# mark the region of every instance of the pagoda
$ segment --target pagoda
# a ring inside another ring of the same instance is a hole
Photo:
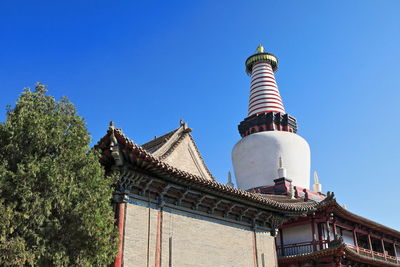
[[[245,64],[247,74],[251,76],[248,110],[248,115],[237,127],[242,138],[234,147],[232,153],[232,160],[236,179],[239,189],[250,190],[261,193],[281,192],[286,194],[292,188],[302,196],[306,193],[310,196],[314,194],[316,199],[321,199],[318,195],[309,190],[310,180],[310,149],[306,140],[297,134],[297,120],[285,112],[285,108],[278,87],[275,76],[278,66],[278,60],[276,56],[265,51],[261,44],[254,54],[247,58]],[[279,166],[282,170],[283,174],[278,176],[277,170]]]
[[[313,203],[313,208],[309,210],[306,216],[292,218],[279,227],[279,232],[275,240],[277,252],[278,265],[286,267],[317,266],[400,266],[400,232],[360,216],[348,210],[338,203],[333,193],[324,194],[316,172],[314,172],[314,179],[313,190],[310,190],[310,149],[307,142],[297,134],[297,122],[295,118],[287,114],[276,82],[275,76],[278,66],[277,57],[270,53],[265,52],[260,44],[255,53],[246,60],[246,71],[251,77],[250,92],[248,108],[248,116],[238,125],[239,133],[242,138],[233,148],[232,157],[236,180],[239,188],[270,198],[279,199],[288,203],[302,201],[304,206]]]

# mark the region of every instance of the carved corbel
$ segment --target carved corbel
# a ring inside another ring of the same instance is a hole
[[[213,207],[209,209],[209,213],[212,214],[216,211],[215,210],[222,201],[222,199],[221,199],[217,201],[216,201],[213,206]]]
[[[144,195],[149,188],[151,184],[154,180],[155,179],[150,179],[146,184],[142,190],[141,191],[141,195]]]
[[[178,205],[181,205],[182,200],[185,199],[190,190],[187,188],[186,187],[185,191],[184,191],[179,199],[177,199],[176,204],[176,205],[180,206]]]
[[[198,207],[206,197],[206,195],[202,195],[196,202],[193,206],[192,209],[197,210],[198,208]]]

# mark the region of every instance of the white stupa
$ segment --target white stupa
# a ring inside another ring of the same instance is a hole
[[[246,69],[251,78],[250,95],[249,100],[248,117],[239,124],[239,131],[242,138],[234,147],[232,153],[233,166],[238,188],[246,190],[261,187],[274,185],[274,180],[280,178],[277,171],[279,167],[285,167],[287,178],[291,179],[293,185],[307,189],[310,187],[310,149],[308,143],[300,136],[296,134],[297,128],[297,123],[295,119],[286,113],[284,107],[276,82],[274,74],[278,66],[278,59],[272,54],[264,52],[264,48],[260,45],[257,49],[257,52],[246,60]],[[284,166],[280,166],[280,157],[283,165]]]

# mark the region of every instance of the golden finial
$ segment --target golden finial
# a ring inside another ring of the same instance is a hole
[[[257,53],[264,53],[264,47],[260,44],[257,48],[256,52],[257,50]]]

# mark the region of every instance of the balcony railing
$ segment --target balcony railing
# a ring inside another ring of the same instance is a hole
[[[284,247],[279,246],[277,247],[277,251],[278,257],[289,256],[304,254],[310,253],[314,251],[313,248],[313,244],[310,242],[301,242],[303,243],[298,243],[282,246]]]
[[[373,251],[363,248],[354,246],[349,244],[346,244],[346,246],[359,253],[365,256],[366,256],[394,263],[400,263],[400,258],[395,258],[397,257],[388,254],[387,251],[384,253]]]
[[[321,241],[316,241],[315,243],[311,242],[304,242],[281,246],[277,246],[277,253],[278,257],[292,256],[311,253],[315,251],[319,251],[319,250],[328,248],[328,243],[326,239]],[[394,263],[400,263],[400,258],[396,258],[396,257],[388,254],[387,252],[383,253],[378,252],[369,250],[361,247],[357,247],[346,243],[346,246],[351,249],[362,255],[377,259]]]

